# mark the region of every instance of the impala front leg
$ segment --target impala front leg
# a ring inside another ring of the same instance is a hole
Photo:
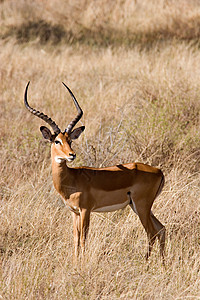
[[[80,238],[80,243],[82,252],[82,256],[84,255],[85,247],[85,240],[86,240],[89,228],[90,218],[90,210],[86,209],[81,209],[80,215],[81,219],[81,223]]]
[[[72,212],[73,220],[73,227],[74,243],[74,259],[75,263],[77,263],[77,259],[79,252],[80,238],[80,234],[81,224],[80,215],[76,214],[77,213]]]

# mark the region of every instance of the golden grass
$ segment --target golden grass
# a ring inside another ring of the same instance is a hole
[[[199,71],[200,57],[198,44],[199,1],[99,1],[94,9],[94,1],[76,1],[63,4],[59,1],[19,1],[1,1],[0,84],[1,95],[0,126],[1,141],[0,158],[1,182],[0,199],[1,216],[0,221],[0,298],[5,299],[199,299],[200,273],[199,263],[200,231],[199,174],[200,160],[199,123],[200,99]],[[147,245],[146,235],[139,220],[129,208],[113,213],[93,214],[84,265],[75,267],[72,262],[73,252],[72,219],[52,185],[50,159],[50,145],[43,141],[39,131],[42,121],[31,116],[25,109],[23,103],[24,88],[30,79],[29,100],[31,105],[50,115],[63,129],[76,112],[70,98],[61,84],[64,80],[74,92],[84,111],[82,123],[86,125],[86,131],[74,145],[77,155],[74,165],[104,166],[133,161],[139,161],[162,167],[166,177],[166,183],[163,191],[153,206],[154,213],[167,228],[166,255],[166,269],[162,268],[159,256],[159,248],[157,244],[147,264],[144,258]],[[45,29],[36,26],[37,31],[22,31],[21,40],[18,35],[24,24],[38,24],[41,20],[45,21]],[[56,35],[54,26],[61,26],[65,33],[58,43],[53,39]],[[53,32],[49,39],[40,40],[42,35],[46,36],[47,29]]]

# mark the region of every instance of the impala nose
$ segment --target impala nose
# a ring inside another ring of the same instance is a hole
[[[71,161],[75,159],[76,158],[76,154],[74,153],[69,153],[69,160],[71,160]]]

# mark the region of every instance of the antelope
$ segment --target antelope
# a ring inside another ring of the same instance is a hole
[[[49,117],[29,106],[27,98],[27,94],[30,80],[25,88],[24,101],[25,107],[34,115],[43,120],[52,127],[53,133],[46,126],[41,126],[40,130],[44,138],[51,142],[51,152],[52,174],[54,187],[61,196],[67,207],[71,210],[73,218],[74,250],[75,259],[79,253],[79,245],[84,255],[85,247],[85,241],[88,233],[91,212],[110,212],[125,208],[128,204],[138,216],[147,234],[148,242],[148,247],[146,259],[150,256],[152,248],[157,236],[160,244],[160,254],[164,265],[165,228],[152,212],[151,208],[156,197],[161,193],[164,183],[164,175],[160,169],[141,163],[130,163],[101,168],[87,167],[78,167],[72,168],[66,164],[74,161],[76,155],[71,146],[73,140],[77,139],[86,128],[83,126],[73,129],[84,114],[70,88],[63,84],[70,94],[77,110],[77,115],[69,124],[63,132],[60,129],[56,123]]]

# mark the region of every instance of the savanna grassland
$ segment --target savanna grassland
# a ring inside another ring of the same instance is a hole
[[[200,299],[200,140],[200,0],[156,0],[78,1],[0,0],[0,11],[0,180],[0,299],[171,299]],[[71,214],[53,188],[51,174],[50,145],[42,139],[39,128],[44,122],[25,111],[23,100],[25,86],[30,79],[29,98],[30,105],[50,115],[63,130],[76,113],[70,97],[62,85],[62,80],[72,89],[84,111],[82,122],[87,129],[73,145],[78,157],[72,165],[104,166],[135,161],[143,162],[162,168],[166,181],[163,191],[153,205],[153,212],[166,227],[166,268],[162,266],[157,242],[148,263],[145,259],[147,241],[146,234],[138,218],[129,208],[112,213],[92,214],[91,223],[84,263],[73,265],[73,239]]]

